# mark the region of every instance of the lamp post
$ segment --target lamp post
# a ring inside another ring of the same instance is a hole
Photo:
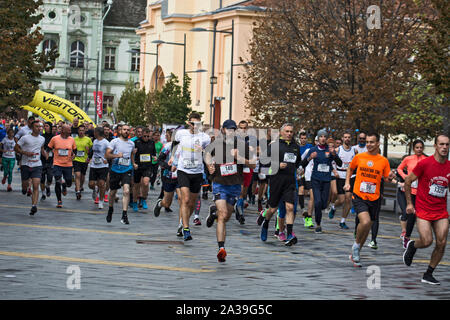
[[[185,85],[184,77],[185,79],[186,69],[186,34],[184,34],[184,41],[183,43],[173,42],[168,42],[161,40],[156,40],[152,41],[152,43],[157,44],[166,44],[182,46],[184,47],[184,52],[183,71],[183,89]]]
[[[233,79],[233,72],[234,50],[234,19],[232,22],[231,31],[217,30],[218,20],[215,20],[213,30],[202,28],[194,28],[189,31],[196,32],[213,32],[213,46],[212,69],[212,74],[210,79],[211,87],[211,91],[210,102],[211,100],[210,109],[210,124],[212,121],[213,128],[215,124],[215,116],[211,122],[211,117],[214,112],[214,116],[215,114],[215,108],[213,112],[214,105],[213,96],[213,88],[214,84],[217,84],[217,78],[214,74],[215,66],[215,57],[216,37],[216,33],[230,34],[232,38],[231,51],[231,66],[230,77],[231,75],[230,84],[230,95],[229,114],[229,118],[232,119],[232,101]]]
[[[155,83],[155,90],[157,90],[157,86],[158,76],[157,77],[158,71],[158,45],[157,48],[156,53],[146,52],[142,52],[138,49],[134,49],[128,50],[125,52],[133,53],[146,54],[151,55],[155,55],[156,57],[156,66]]]

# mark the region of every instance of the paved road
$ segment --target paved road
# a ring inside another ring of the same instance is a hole
[[[56,201],[52,188],[52,197],[39,203],[39,212],[34,216],[29,215],[31,200],[20,193],[19,176],[15,168],[14,192],[6,193],[6,186],[0,186],[0,299],[180,299],[265,299],[450,299],[450,257],[448,251],[434,273],[443,285],[437,286],[422,284],[420,279],[427,266],[432,248],[418,251],[412,266],[408,268],[401,263],[403,251],[399,237],[400,229],[398,218],[388,211],[382,211],[378,251],[365,247],[362,252],[363,268],[353,268],[348,258],[353,240],[353,217],[349,220],[350,231],[343,231],[338,228],[338,219],[331,220],[325,218],[323,224],[324,234],[317,234],[304,228],[300,219],[293,225],[300,242],[289,249],[272,236],[263,244],[259,239],[259,228],[255,223],[256,211],[253,206],[247,212],[247,223],[242,227],[233,218],[228,224],[226,247],[228,252],[227,263],[219,264],[216,259],[217,247],[215,227],[208,229],[205,224],[209,201],[203,201],[201,212],[203,226],[191,228],[194,240],[186,243],[176,236],[178,204],[173,205],[174,214],[163,211],[158,219],[148,210],[147,214],[129,212],[130,225],[126,226],[120,223],[121,204],[115,204],[116,212],[110,225],[105,222],[106,210],[99,211],[93,203],[89,191],[84,191],[82,201],[77,201],[72,187],[64,201],[64,209],[55,209]],[[150,194],[150,207],[153,208],[159,189]],[[379,270],[379,287],[374,279]],[[76,281],[78,273],[80,282]]]

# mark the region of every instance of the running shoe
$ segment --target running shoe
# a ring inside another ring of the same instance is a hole
[[[227,260],[225,259],[227,254],[225,248],[221,247],[223,248],[220,248],[217,255],[218,261],[219,262],[224,262]]]
[[[76,198],[77,200],[81,200],[81,192],[77,191],[79,192],[76,192]]]
[[[9,185],[7,188],[7,192],[11,192],[13,190],[11,186]]]
[[[339,227],[342,229],[346,229],[345,230],[349,229],[349,228],[346,224],[344,221],[343,223],[339,223]]]
[[[278,235],[278,239],[283,242],[285,242],[287,240],[286,236],[284,232],[279,232]]]
[[[403,259],[404,263],[406,266],[410,266],[412,263],[414,255],[416,251],[416,249],[414,246],[415,241],[411,240],[407,243],[407,248],[405,251],[403,255]]]
[[[410,238],[404,237],[402,243],[403,241],[403,248],[406,249],[407,249],[407,245],[410,240]]]
[[[106,219],[106,220],[109,224],[112,220],[113,208],[113,207],[109,207],[108,212]]]
[[[360,262],[360,248],[354,247],[352,247],[352,253],[349,257],[349,258],[353,263],[355,268],[356,267],[362,267],[361,263]]]
[[[42,193],[41,200],[46,200],[46,196],[43,194]]]
[[[145,199],[142,199],[142,209],[147,210],[148,208],[148,207],[147,203]]]
[[[63,184],[62,185],[62,193],[65,197],[67,194],[67,188],[65,183]]]
[[[138,212],[138,206],[137,202],[132,202],[131,205],[134,212]]]
[[[268,228],[264,228],[264,224],[261,228],[261,232],[260,237],[262,241],[266,241],[267,239],[268,232]]]
[[[406,231],[403,231],[400,236],[400,239],[403,241],[406,234]]]
[[[178,237],[182,237],[183,235],[183,226],[179,226],[177,230],[177,235]]]
[[[310,229],[314,229],[314,224],[312,220],[312,217],[309,217],[305,218],[305,227]]]
[[[160,199],[158,199],[155,205],[153,212],[156,218],[157,217],[160,215],[161,205],[162,200]]]
[[[106,193],[104,197],[104,202],[107,203],[108,203],[108,196]]]
[[[319,227],[316,227],[315,232],[317,234],[321,234],[322,233],[322,229],[321,226],[317,226]]]
[[[138,208],[143,208],[143,202],[142,204],[143,199],[141,198],[139,198],[138,204]]]
[[[264,223],[264,217],[266,209],[262,209],[264,210],[261,210],[259,214],[257,219],[257,223],[259,226],[262,225],[263,221]]]
[[[246,224],[245,223],[245,218],[242,214],[239,219],[239,223],[242,225]]]
[[[171,213],[173,212],[174,211],[169,208],[165,208],[165,212],[170,213]]]
[[[209,228],[213,225],[215,220],[217,217],[215,213],[216,211],[217,210],[215,205],[210,205],[209,210],[209,214],[206,221],[206,226]]]
[[[94,203],[97,204],[99,203],[99,197],[97,197],[94,199]]]
[[[195,218],[193,221],[196,226],[200,226],[201,224],[201,222],[199,218]]]
[[[58,208],[62,208],[62,201],[58,201],[58,203],[56,207]]]
[[[328,214],[329,218],[329,219],[333,219],[335,214],[335,210],[336,212],[335,208],[331,207],[331,208]]]
[[[190,229],[183,229],[184,242],[185,241],[189,241],[193,239],[190,233]]]
[[[98,208],[99,210],[104,208],[103,203],[104,202],[99,202],[98,204]]]
[[[96,191],[94,189],[92,193],[92,198],[94,201],[98,201],[99,197],[98,199],[98,195]]]
[[[7,179],[7,178],[5,175],[2,180],[2,184],[5,184]]]
[[[372,240],[368,245],[368,247],[373,248],[371,249],[377,250],[378,248],[378,246],[376,242]]]
[[[242,208],[239,204],[239,202],[237,202],[234,207],[235,212],[235,216],[236,220],[240,221],[239,220],[243,213],[242,212]]]
[[[126,214],[123,214],[122,216],[121,223],[128,225],[129,223],[128,218]]]
[[[50,187],[46,187],[46,196],[49,197],[50,197],[51,193],[50,191]]]
[[[37,211],[37,207],[36,206],[32,206],[30,213],[30,215],[34,215]]]
[[[285,242],[286,247],[287,246],[291,246],[296,244],[298,240],[297,239],[294,234],[290,234],[292,235],[289,235]]]
[[[426,273],[425,272],[421,281],[422,283],[426,283],[434,285],[440,285],[440,282],[434,278],[432,274]]]

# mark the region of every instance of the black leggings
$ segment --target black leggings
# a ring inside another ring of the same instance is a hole
[[[410,238],[411,235],[416,221],[416,215],[414,214],[407,214],[406,211],[407,202],[406,201],[406,197],[404,192],[400,190],[398,190],[397,195],[397,199],[402,212],[401,221],[405,221],[407,222],[406,231],[405,237]],[[415,208],[416,196],[416,195],[411,194],[411,199],[414,206]]]
[[[157,177],[158,169],[159,164],[152,164],[151,167],[151,174],[152,172],[150,179],[150,185],[153,187]]]

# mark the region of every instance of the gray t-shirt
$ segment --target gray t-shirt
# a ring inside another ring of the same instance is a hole
[[[90,167],[95,169],[108,167],[108,162],[104,163],[106,159],[105,157],[106,149],[108,148],[109,144],[108,140],[105,138],[101,139],[103,140],[94,140],[93,145],[93,155]]]
[[[14,139],[10,139],[7,137],[5,137],[1,142],[1,143],[3,146],[2,150],[3,149],[4,150],[3,155],[4,159],[5,158],[11,159],[11,158],[15,159],[15,153],[14,148],[16,143]]]
[[[180,142],[177,146],[176,156],[179,156],[177,163],[178,165],[177,169],[186,173],[191,174],[196,174],[203,173],[204,169],[203,164],[203,150],[209,145],[211,141],[210,137],[206,134],[202,132],[191,134],[189,130],[185,129],[177,131],[174,141]]]
[[[33,153],[33,156],[30,157],[26,155],[22,155],[22,165],[31,167],[35,167],[42,166],[41,157],[41,149],[45,142],[45,138],[39,135],[34,137],[32,134],[28,134],[21,137],[17,144],[21,147],[21,149],[24,151]]]

